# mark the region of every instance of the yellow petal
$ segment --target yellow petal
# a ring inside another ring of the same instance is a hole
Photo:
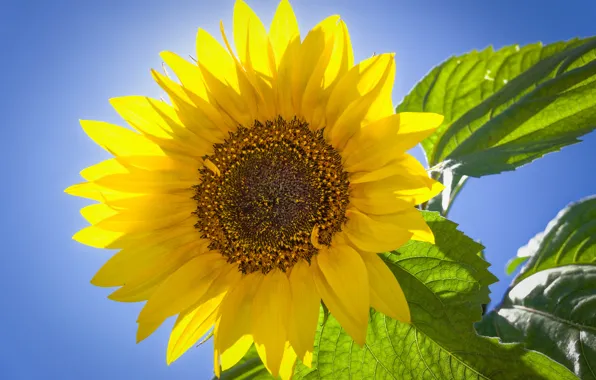
[[[209,138],[209,134],[217,138],[223,138],[227,132],[231,129],[235,130],[235,126],[229,117],[221,112],[213,102],[213,100],[204,82],[200,68],[196,65],[171,52],[165,52],[159,53],[162,58],[172,69],[182,84],[182,89],[175,88],[174,84],[167,82],[168,94],[174,93],[173,103],[178,106],[180,118],[186,126],[201,135],[205,132],[209,133],[206,135],[207,141],[216,142]]]
[[[107,230],[130,233],[161,229],[170,227],[191,218],[192,208],[187,207],[179,208],[172,207],[172,211],[169,213],[166,207],[155,207],[152,212],[160,211],[160,214],[155,213],[153,219],[149,213],[144,212],[144,210],[132,209],[121,211],[114,215],[106,218],[96,223],[96,226]]]
[[[278,67],[284,55],[292,42],[300,38],[298,23],[292,8],[288,0],[281,0],[278,6],[272,21],[270,28],[269,37],[273,51],[275,55],[276,63]]]
[[[368,214],[381,214],[392,213],[411,208],[415,206],[415,202],[410,199],[402,199],[395,194],[395,190],[392,186],[393,182],[374,181],[375,182],[368,182],[351,184],[350,203],[359,210]]]
[[[427,201],[443,191],[444,187],[441,183],[433,180],[431,180],[431,187],[417,187],[397,189],[395,190],[395,194],[401,199],[418,204],[420,204]]]
[[[164,213],[165,209],[170,210],[170,213],[175,212],[179,209],[193,210],[195,203],[191,198],[194,193],[191,190],[186,193],[181,195],[175,194],[147,194],[121,199],[107,201],[105,204],[122,213],[130,211],[134,211],[139,218],[155,218]]]
[[[404,152],[412,148],[425,138],[431,134],[439,127],[443,120],[443,116],[432,113],[399,113],[376,121],[362,128],[352,136],[341,153],[347,171],[354,172],[377,169],[396,159],[402,157]]]
[[[374,90],[381,82],[384,77],[387,80],[385,72],[392,66],[394,66],[394,53],[388,53],[374,56],[362,61],[350,69],[346,75],[342,77],[340,81],[334,89],[329,100],[326,117],[328,126],[332,126],[351,103]]]
[[[236,122],[228,115],[224,113],[216,103],[210,92],[208,95],[208,100],[204,100],[170,78],[152,69],[151,73],[153,78],[158,84],[168,95],[179,117],[185,125],[188,125],[190,129],[199,129],[203,126],[216,136],[217,134],[215,129],[219,129],[224,135],[227,131],[236,129]],[[182,70],[177,63],[170,59],[168,64],[170,65],[177,75],[183,75],[179,72]],[[194,79],[202,79],[202,74],[199,70],[199,75]],[[165,54],[164,60],[171,57],[167,54]]]
[[[104,176],[112,174],[124,174],[129,172],[128,169],[115,159],[113,158],[101,162],[92,166],[86,168],[81,171],[80,175],[88,181],[93,181]]]
[[[197,97],[205,101],[209,101],[209,95],[208,90],[203,80],[201,72],[198,66],[194,64],[174,53],[169,51],[164,51],[159,54],[164,61],[174,72],[180,81],[189,99],[194,103],[195,97]]]
[[[117,161],[128,168],[134,168],[146,170],[180,171],[185,172],[187,177],[196,178],[196,172],[202,165],[202,159],[193,157],[174,155],[169,155],[167,156],[129,156],[116,158]]]
[[[149,260],[150,265],[142,265],[142,270],[129,271],[128,273],[121,273],[120,276],[126,278],[125,284],[120,288],[108,296],[108,298],[119,302],[138,302],[145,301],[151,298],[156,291],[172,274],[191,259],[205,252],[206,245],[200,241],[192,241],[164,254]],[[166,316],[161,320],[166,320]]]
[[[163,322],[164,321],[152,321],[145,323],[141,323],[138,325],[136,337],[136,342],[139,343],[144,340],[151,335],[160,327]]]
[[[288,321],[291,295],[289,283],[288,279],[285,273],[275,268],[274,270],[265,275],[261,284],[255,295],[252,307],[252,325],[251,329],[257,351],[263,362],[274,377],[278,376],[284,350],[284,346],[287,339],[287,330],[286,325]]]
[[[391,102],[391,95],[395,74],[395,62],[393,54],[383,54],[370,58],[371,62],[364,61],[352,69],[341,80],[334,89],[330,97],[327,109],[327,125],[329,129],[326,134],[332,145],[338,149],[342,149],[351,137],[362,127],[372,122],[394,114]]]
[[[370,304],[370,295],[367,271],[365,265],[360,256],[354,249],[346,245],[341,245],[320,251],[312,261],[313,276],[317,289],[323,300],[331,313],[356,343],[362,346],[365,341]]]
[[[215,376],[219,379],[221,376],[220,355],[219,351],[217,347],[214,347],[214,353],[213,358],[214,370]],[[214,330],[214,333],[216,337],[217,335],[218,324],[216,323]]]
[[[427,177],[414,176],[404,171],[399,174],[376,181],[351,184],[351,203],[360,210],[369,214],[381,215],[393,213],[413,207],[430,199],[442,190],[443,186],[439,183]]]
[[[399,142],[398,131],[401,118],[400,114],[395,114],[375,121],[358,130],[349,140],[341,153],[344,163],[345,170],[352,172],[367,171],[379,169],[387,163],[400,156],[403,152],[399,151],[395,148]]]
[[[306,261],[302,260],[295,264],[291,272],[289,279],[292,296],[291,303],[288,333],[289,340],[296,353],[306,365],[310,367],[309,358],[311,360],[316,329],[319,316],[320,298],[313,281],[310,265]]]
[[[410,239],[428,242],[434,244],[435,242],[434,235],[427,224],[419,210],[412,208],[413,209],[403,211],[398,213],[376,216],[370,216],[379,222],[391,224],[406,229],[414,235]]]
[[[221,107],[239,124],[246,126],[252,125],[256,117],[253,110],[256,109],[256,100],[254,90],[246,78],[246,74],[239,69],[230,55],[210,34],[200,28],[197,35],[197,45],[198,63],[202,73],[204,80],[217,103]]]
[[[103,203],[99,203],[86,206],[80,210],[81,214],[85,219],[88,222],[93,225],[95,225],[107,218],[117,215],[118,212],[114,209]]]
[[[81,197],[94,200],[101,202],[108,202],[108,201],[124,199],[134,196],[133,194],[120,192],[104,187],[103,187],[91,182],[84,182],[77,184],[73,185],[65,189],[65,193],[75,196]]]
[[[264,276],[258,272],[254,272],[243,276],[241,280],[227,293],[220,306],[218,313],[220,319],[214,339],[214,347],[220,354],[229,349],[245,335],[251,335],[252,317],[252,304],[255,294]]]
[[[291,379],[292,375],[294,374],[294,370],[296,362],[296,354],[292,348],[287,341],[285,347],[279,374],[280,378],[283,380],[287,380]]]
[[[113,107],[132,127],[146,135],[148,139],[165,148],[190,156],[201,156],[213,153],[213,143],[219,141],[205,128],[191,131],[181,122],[176,113],[169,105],[162,101],[140,96],[129,96],[125,97],[115,98],[110,100]]]
[[[241,279],[234,284],[230,286],[230,290],[223,299],[217,314],[218,321],[215,326],[214,331],[214,372],[218,378],[221,372],[220,361],[220,355],[224,356],[227,355],[234,357],[240,347],[247,341],[250,335],[252,312],[252,303],[255,292],[263,278],[263,275],[259,273],[253,273],[246,275],[242,275]],[[234,273],[239,273],[235,267]],[[228,354],[225,353],[229,350],[233,351]]]
[[[377,181],[394,176],[398,176],[415,179],[416,182],[418,182],[420,187],[432,188],[434,182],[428,175],[422,164],[412,156],[407,153],[389,162],[385,165],[379,168],[374,170],[350,173],[349,178],[350,183],[352,184]]]
[[[217,310],[225,294],[224,292],[221,295],[185,312],[180,314],[176,321],[172,330],[168,344],[166,361],[168,365],[175,361],[190,348],[213,327],[216,319]]]
[[[221,369],[225,371],[235,365],[245,356],[247,352],[253,344],[253,337],[250,335],[244,335],[231,347],[222,353],[220,357]]]
[[[129,130],[112,124],[97,121],[81,120],[81,126],[90,138],[100,146],[115,156],[146,155],[164,155],[163,151],[160,147],[144,137]]]
[[[340,16],[334,15],[323,20],[308,33],[300,47],[298,52],[297,61],[293,66],[292,89],[292,98],[294,109],[297,115],[301,114],[303,95],[308,84],[313,74],[318,73],[318,77],[321,78],[323,66],[319,65],[319,61],[323,59],[328,62],[330,53],[331,53],[335,39],[335,33]],[[317,67],[322,69],[317,71]]]
[[[197,240],[196,231],[193,227],[192,221],[187,228],[183,226],[162,231],[150,233],[140,239],[133,239],[127,244],[122,243],[118,244],[111,243],[107,248],[117,248],[113,245],[119,245],[123,249],[110,258],[95,275],[91,281],[92,285],[107,287],[124,285],[125,283],[138,275],[174,250],[183,247],[184,245]]]
[[[333,39],[328,42],[306,86],[301,108],[303,115],[310,124],[310,127],[314,130],[319,129],[325,126],[325,117],[327,102],[335,86],[353,65],[353,52],[347,27],[344,22],[340,20],[336,26],[333,35]]]
[[[187,193],[190,188],[199,182],[199,176],[198,172],[193,173],[186,170],[145,170],[134,168],[129,168],[130,172],[125,174],[110,174],[96,180],[95,183],[113,190],[138,194],[146,193],[165,194],[178,194]]]
[[[293,79],[296,71],[300,66],[297,61],[300,53],[301,42],[296,18],[288,1],[282,0],[279,5],[272,22],[270,33],[271,44],[276,56],[276,61],[278,66],[277,75],[277,79],[274,83],[274,88],[276,99],[277,109],[279,113],[284,119],[289,120],[297,115],[293,105],[292,98]]]
[[[370,296],[371,306],[380,312],[388,316],[401,322],[411,323],[409,307],[404,294],[395,276],[383,261],[376,253],[360,252],[367,269],[370,288]]]
[[[108,201],[105,205],[118,213],[109,216],[95,223],[99,227],[107,230],[128,232],[131,233],[152,230],[156,230],[178,224],[188,218],[191,218],[196,205],[189,193],[183,196],[164,194],[148,195],[140,196],[118,200]]]
[[[243,278],[243,274],[238,270],[237,264],[233,263],[231,264],[227,263],[221,270],[208,289],[198,302],[200,303],[208,301],[212,298],[216,297],[232,288],[236,287],[240,283]]]
[[[98,248],[107,248],[115,241],[122,237],[124,233],[120,232],[109,231],[93,226],[89,226],[77,232],[72,238],[76,241],[83,244],[93,247]]]
[[[406,227],[382,220],[379,220],[380,216],[370,215],[365,214],[353,209],[349,209],[346,213],[348,220],[344,229],[350,241],[361,250],[369,252],[384,252],[394,250],[398,248],[408,241],[413,235]]]
[[[208,253],[198,256],[189,261],[169,277],[157,290],[148,301],[140,313],[137,321],[161,319],[174,315],[184,310],[192,305],[200,299],[207,290],[219,272],[226,262],[225,258],[220,253]]]
[[[400,151],[406,151],[414,147],[421,141],[432,134],[442,123],[444,119],[443,115],[432,113],[403,112],[399,114],[400,116],[400,124],[398,133],[399,137],[398,143],[394,148]]]
[[[259,93],[263,100],[260,112],[266,119],[270,120],[276,116],[274,95],[272,86],[276,75],[276,63],[266,30],[261,21],[251,8],[243,0],[237,0],[234,7],[234,40],[239,59],[246,71],[247,76]]]

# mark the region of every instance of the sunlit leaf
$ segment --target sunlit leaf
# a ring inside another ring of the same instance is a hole
[[[444,123],[435,133],[421,143],[428,159],[429,166],[435,169],[434,177],[448,183],[447,190],[429,203],[428,209],[446,212],[468,177],[479,177],[511,170],[565,146],[578,142],[579,137],[593,130],[596,124],[596,38],[556,43],[544,46],[539,43],[521,47],[514,45],[495,51],[491,48],[451,58],[436,67],[404,98],[397,111],[435,112],[445,115]]]

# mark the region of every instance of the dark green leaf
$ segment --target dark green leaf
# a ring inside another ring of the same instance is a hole
[[[315,352],[315,368],[310,370],[299,364],[294,375],[298,379],[362,379],[366,378],[423,379],[575,379],[574,375],[564,367],[541,354],[526,350],[519,345],[501,345],[497,340],[477,336],[472,325],[481,318],[481,305],[488,302],[488,285],[497,280],[487,269],[488,264],[477,255],[483,247],[455,229],[455,224],[432,213],[425,213],[425,217],[436,236],[436,245],[412,241],[395,252],[384,254],[384,259],[399,281],[409,302],[413,321],[411,325],[397,322],[377,312],[371,312],[371,319],[365,347],[360,347],[353,342],[331,315],[317,333]]]
[[[510,292],[499,308],[487,315],[477,326],[478,332],[484,335],[498,337],[505,342],[524,342],[527,348],[542,352],[572,370],[583,380],[596,380],[596,266],[583,265],[569,265],[540,271],[518,283]]]
[[[519,276],[515,279],[514,284],[541,270],[572,264],[596,264],[596,196],[592,196],[571,204],[559,212],[557,216],[549,222],[544,232],[538,234],[525,246],[518,251],[518,257],[529,257],[527,264],[523,267]]]

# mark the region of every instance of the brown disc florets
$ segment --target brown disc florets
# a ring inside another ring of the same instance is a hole
[[[264,124],[256,121],[251,128],[241,127],[222,143],[214,145],[214,154],[206,158],[216,167],[200,169],[201,183],[195,187],[196,213],[198,221],[195,225],[204,238],[211,240],[211,249],[217,250],[232,263],[237,263],[241,273],[263,272],[267,273],[276,267],[285,271],[302,259],[309,260],[318,251],[311,241],[311,234],[316,230],[313,237],[315,245],[329,245],[334,233],[340,231],[346,219],[345,212],[349,199],[347,173],[343,170],[340,154],[325,141],[321,130],[314,132],[310,130],[307,124],[296,119],[289,121],[279,118]]]

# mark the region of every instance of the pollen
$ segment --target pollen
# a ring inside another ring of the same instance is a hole
[[[276,268],[286,271],[300,260],[309,261],[321,247],[330,245],[333,234],[339,232],[346,220],[345,211],[349,201],[349,182],[338,152],[324,140],[322,130],[312,132],[307,124],[295,118],[289,122],[279,118],[263,124],[257,121],[250,128],[240,127],[222,143],[215,145],[214,154],[208,157],[209,166],[199,169],[202,182],[194,187],[197,206],[195,213],[198,221],[195,226],[203,237],[211,241],[210,248],[218,251],[231,263],[236,263],[243,274],[259,271],[265,274]]]

